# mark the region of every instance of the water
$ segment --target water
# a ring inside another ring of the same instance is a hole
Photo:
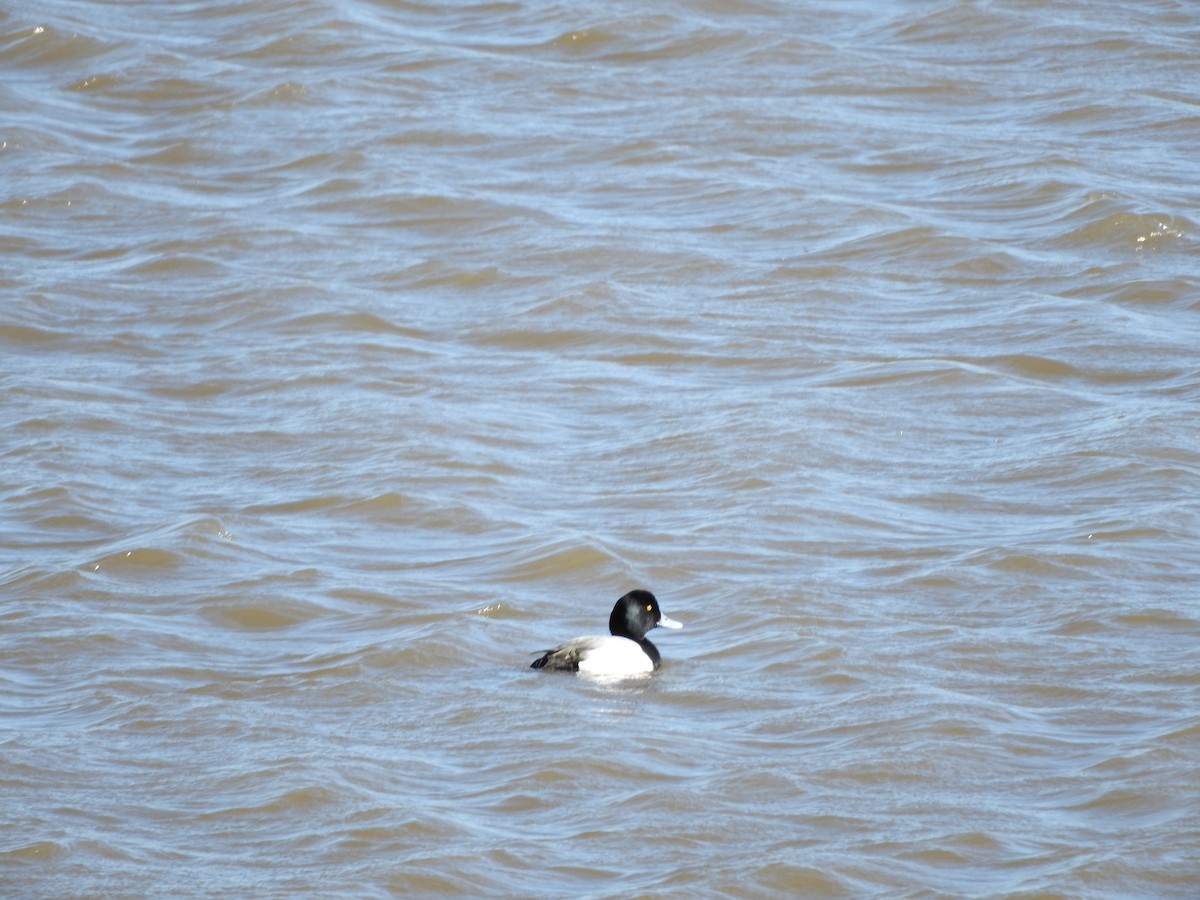
[[[0,460],[0,877],[6,896],[392,896],[1194,896],[1200,888],[1200,622],[1199,267],[1200,16],[1190,4],[672,2],[667,4],[277,2],[137,4],[50,0],[0,4]],[[666,664],[652,679],[607,685],[529,671],[533,651],[602,627],[617,595],[647,586],[685,630],[654,635]]]

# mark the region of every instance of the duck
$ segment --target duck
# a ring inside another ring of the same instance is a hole
[[[681,623],[662,614],[657,600],[651,592],[643,589],[635,589],[622,596],[613,607],[609,620],[610,635],[580,636],[549,650],[537,651],[541,656],[531,664],[531,668],[549,671],[563,671],[598,677],[626,677],[648,675],[661,666],[661,656],[654,644],[645,637],[647,632],[658,626],[674,629],[683,628]]]

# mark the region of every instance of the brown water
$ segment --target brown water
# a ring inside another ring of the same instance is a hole
[[[600,4],[341,0],[137,3],[9,0],[0,4],[0,877],[4,896],[882,896],[1197,897],[1200,883],[1200,6],[1183,2],[681,2]],[[617,595],[646,586],[686,629],[655,636],[666,664],[653,678],[613,686],[528,670],[533,651],[602,627]]]

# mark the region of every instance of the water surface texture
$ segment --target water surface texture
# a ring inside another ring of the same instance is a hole
[[[121,3],[110,0],[0,1],[0,880],[5,896],[993,897],[1197,897],[1200,878],[1200,8],[1196,3],[697,0],[608,3],[364,0]],[[612,685],[529,670],[534,651],[603,627],[617,596],[648,587],[685,630],[653,633],[665,663],[653,678]]]

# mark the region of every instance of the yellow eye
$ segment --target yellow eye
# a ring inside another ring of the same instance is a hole
[[[648,605],[645,607],[646,611],[652,611],[652,606],[650,605]]]

